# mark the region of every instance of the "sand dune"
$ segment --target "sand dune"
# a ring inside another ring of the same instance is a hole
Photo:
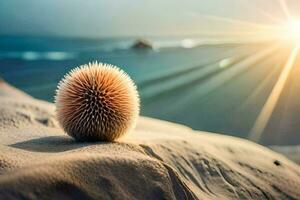
[[[140,117],[137,128],[133,132],[114,143],[77,143],[59,128],[54,116],[54,106],[49,103],[35,99],[13,88],[2,81],[0,87],[0,199],[146,199],[300,199],[300,167],[285,157],[266,148],[242,139],[221,135],[196,131],[186,127],[171,123],[144,117]]]

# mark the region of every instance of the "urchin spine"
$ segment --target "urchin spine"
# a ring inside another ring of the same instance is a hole
[[[71,70],[59,83],[55,98],[57,117],[60,124],[66,132],[77,140],[86,141],[84,140],[93,141],[97,140],[106,141],[112,141],[120,137],[134,127],[139,113],[139,96],[135,85],[128,75],[120,69],[114,66],[95,62]]]

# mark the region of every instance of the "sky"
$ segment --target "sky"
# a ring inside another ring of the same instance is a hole
[[[170,0],[41,0],[0,0],[0,35],[64,36],[71,37],[108,37],[131,36],[143,36],[162,35],[166,36],[179,35],[196,35],[205,32],[213,33],[239,31],[248,31],[253,26],[248,26],[243,23],[231,20],[232,19],[254,23],[267,24],[273,24],[285,18],[284,12],[280,6],[280,0]],[[289,10],[293,15],[297,15],[296,11],[300,9],[300,4],[299,0],[286,0]]]

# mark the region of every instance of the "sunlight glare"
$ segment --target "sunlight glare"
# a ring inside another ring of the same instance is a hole
[[[300,43],[300,20],[290,20],[286,25],[285,31],[285,35],[286,39],[291,40],[295,42]]]

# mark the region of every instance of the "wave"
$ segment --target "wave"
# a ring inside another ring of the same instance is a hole
[[[19,59],[28,61],[45,60],[59,61],[63,60],[67,60],[75,58],[75,53],[68,52],[64,52],[52,51],[46,52],[28,51],[17,51],[13,52],[0,52],[0,59]]]
[[[188,39],[190,38],[182,39],[160,39],[154,38],[156,39],[145,39],[151,44],[153,48],[153,50],[160,50],[174,48],[186,48],[184,49],[192,48],[205,44],[214,44],[215,42],[208,41],[203,39]],[[100,44],[99,46],[88,47],[86,48],[82,48],[81,51],[99,51],[110,52],[122,50],[130,50],[138,40],[139,39],[128,39],[126,40],[122,40],[112,41],[109,43],[104,44]]]
[[[153,48],[153,50],[161,50],[173,48],[180,48],[187,49],[199,47],[205,45],[215,45],[234,44],[238,44],[249,43],[253,42],[253,41],[233,39],[227,39],[221,38],[223,39],[211,38],[189,38],[177,39],[179,38],[172,39],[160,38],[162,39],[157,38],[151,39],[145,39],[151,44]],[[114,42],[104,45],[99,46],[98,49],[100,50],[107,51],[124,50],[128,50],[132,48],[132,46],[139,40],[130,39],[129,40],[125,40]]]
[[[35,49],[41,49],[41,45],[44,49],[41,51],[23,49],[24,41],[16,41],[15,46],[7,51],[7,49],[0,49],[0,59],[18,59],[28,61],[44,60],[55,61],[70,60],[82,55],[84,56],[91,55],[100,55],[97,53],[112,53],[120,51],[131,51],[133,46],[137,41],[137,39],[132,38],[130,39],[114,39],[86,41],[79,40],[75,40],[71,42],[68,40],[60,40],[59,42],[53,39],[46,39],[42,40],[42,44],[36,44],[32,41],[29,43],[31,44],[30,48]],[[237,43],[237,41],[231,40],[221,40],[209,38],[168,38],[149,38],[149,43],[152,44],[154,51],[162,51],[166,49],[174,49],[181,48],[186,49],[195,48],[204,45],[219,45],[233,43]],[[58,50],[53,50],[54,49],[60,49]]]
[[[97,52],[102,52],[111,53],[117,51],[127,51],[132,49],[132,47],[136,41],[134,40],[123,40],[121,41],[114,41],[103,44],[93,44],[89,45],[85,44],[81,47],[77,46],[74,48],[69,48],[68,44],[65,44],[65,48],[69,50],[65,51],[36,51],[32,50],[26,51],[18,50],[20,51],[6,51],[0,50],[0,59],[16,59],[28,61],[36,61],[40,60],[57,61],[68,60],[73,59],[81,54],[87,54]],[[197,45],[193,40],[165,40],[163,41],[156,41],[150,42],[153,46],[153,51],[157,51],[161,50],[165,48],[191,48]],[[47,45],[45,47],[47,50]]]
[[[184,39],[180,40],[168,40],[154,41],[153,44],[154,49],[172,48],[193,48],[198,46],[202,44],[203,42],[203,40],[191,39]]]

